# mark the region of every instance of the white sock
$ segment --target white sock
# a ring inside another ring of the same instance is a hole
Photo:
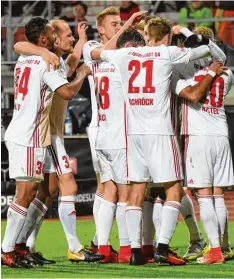
[[[15,247],[16,241],[23,227],[24,223],[26,219],[28,209],[21,206],[13,202],[8,209],[7,218],[7,223],[4,238],[2,244],[2,248],[3,252],[10,252],[14,251]]]
[[[228,247],[230,247],[229,236],[228,220],[228,210],[227,212],[226,222],[225,229],[223,239],[222,248],[224,248],[224,249]]]
[[[166,201],[164,204],[162,211],[162,219],[160,233],[158,241],[158,243],[165,244],[169,244],[170,241],[172,237],[176,227],[178,219],[178,214],[179,216],[181,204],[179,202],[173,201]]]
[[[195,216],[193,204],[191,198],[185,192],[184,194],[181,201],[181,214],[186,224],[190,234],[190,242],[195,243],[193,242],[201,241],[202,237],[198,227],[197,221]]]
[[[154,204],[153,199],[149,197],[145,197],[145,199],[143,203],[142,214],[142,245],[154,245],[154,240],[155,230],[153,220],[153,210]]]
[[[214,201],[215,211],[218,219],[220,232],[221,243],[223,242],[223,238],[226,224],[227,216],[227,210],[224,199],[224,195],[214,195]]]
[[[127,203],[119,202],[117,204],[116,215],[116,219],[118,230],[120,245],[121,246],[126,246],[130,245],[129,237],[128,232],[126,220],[126,215],[125,210],[126,212]]]
[[[153,213],[153,221],[156,233],[156,243],[158,243],[159,236],[160,234],[161,224],[162,216],[162,212],[164,201],[158,197],[157,197],[154,202]]]
[[[198,201],[200,209],[200,219],[207,236],[211,248],[215,248],[220,247],[219,235],[218,230],[219,225],[218,221],[213,202],[213,197],[208,195],[198,195]]]
[[[142,213],[142,209],[141,207],[131,206],[127,206],[126,209],[126,218],[128,230],[129,237],[131,245],[131,248],[140,248],[141,246],[141,229]]]
[[[60,220],[63,226],[64,231],[66,236],[69,248],[70,251],[74,253],[78,252],[82,247],[82,246],[77,236],[76,227],[76,219],[75,200],[76,200],[75,196],[62,196],[60,197],[59,198],[59,205],[58,209],[59,215]]]
[[[98,224],[98,245],[108,245],[109,240],[115,214],[116,208],[116,204],[105,200],[103,200],[100,206],[99,212],[98,217],[99,215]]]
[[[43,219],[43,218],[46,213],[48,208],[47,208],[45,204],[40,201],[39,199],[35,198],[31,203],[28,209],[26,219],[24,225],[18,238],[16,242],[17,244],[26,243],[27,240],[34,229],[35,228],[37,219]]]
[[[31,253],[35,253],[36,251],[36,239],[39,231],[41,227],[42,223],[44,219],[44,215],[42,218],[40,217],[37,218],[34,230],[32,232],[28,238],[26,244],[27,248],[28,246]]]
[[[96,230],[93,240],[94,245],[98,246],[98,215],[101,203],[102,203],[103,199],[103,193],[96,192],[93,206],[93,213],[96,229]]]

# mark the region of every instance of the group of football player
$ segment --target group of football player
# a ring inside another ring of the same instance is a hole
[[[9,167],[10,177],[16,179],[16,196],[7,213],[7,225],[2,245],[1,258],[3,264],[12,267],[30,268],[34,265],[56,263],[45,258],[35,248],[36,237],[53,196],[59,191],[58,212],[68,244],[67,258],[71,261],[99,261],[103,263],[129,263],[133,265],[158,262],[173,265],[183,265],[190,259],[202,264],[222,263],[233,256],[228,234],[228,214],[224,199],[224,189],[234,185],[233,165],[228,136],[228,129],[224,107],[225,98],[232,85],[232,72],[224,66],[226,58],[222,50],[215,44],[212,30],[204,27],[196,28],[193,32],[182,26],[172,26],[168,19],[159,17],[145,17],[147,11],[134,13],[122,27],[119,10],[110,6],[97,15],[96,24],[101,41],[86,41],[86,22],[80,23],[77,28],[79,40],[73,49],[74,40],[69,25],[63,20],[48,21],[39,17],[31,19],[25,27],[25,32],[28,42],[18,42],[13,49],[20,54],[14,72],[15,100],[13,118],[6,132],[5,139],[9,154]],[[75,207],[77,187],[64,146],[63,133],[67,104],[77,93],[88,76],[91,92],[92,118],[88,132],[94,168],[98,182],[93,209],[96,232],[90,247],[82,246],[76,231],[76,212]],[[177,224],[179,213],[181,213],[188,228],[190,237],[188,250],[182,258],[169,245]],[[207,247],[198,227],[191,199],[182,186],[193,188],[199,205],[201,221],[208,240]],[[110,244],[110,236],[114,218],[117,222],[120,248],[118,254]],[[70,84],[66,79],[75,72],[76,76]],[[82,53],[85,63],[77,69]],[[171,46],[172,38],[176,39],[177,46]],[[68,54],[66,61],[61,58]]]

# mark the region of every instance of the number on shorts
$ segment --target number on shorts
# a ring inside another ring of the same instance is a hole
[[[41,161],[37,161],[37,168],[36,173],[37,175],[41,175],[44,171],[44,165]]]
[[[222,107],[222,106],[224,102],[224,79],[220,76],[218,77],[216,77],[211,86],[211,88],[209,94],[211,96],[208,96],[202,100],[203,105],[204,104],[209,104],[209,102],[211,106],[218,108]],[[205,75],[198,75],[200,76],[195,76],[195,81],[199,82],[200,81],[201,81],[204,76]]]
[[[152,84],[153,74],[153,60],[149,60],[145,61],[141,64],[141,62],[137,60],[133,60],[131,61],[130,62],[128,68],[129,71],[133,71],[132,75],[129,80],[128,89],[128,93],[140,93],[140,87],[134,86],[133,87],[133,83],[139,74],[141,70],[141,69],[146,68],[145,83],[146,81],[145,86],[142,87],[142,92],[145,93],[155,93],[155,86],[154,88]]]
[[[100,107],[104,110],[108,109],[110,106],[110,100],[108,90],[109,92],[109,78],[107,76],[103,76],[99,81],[97,76],[94,80],[95,82],[95,86],[99,96]]]
[[[69,163],[67,158],[68,157],[64,155],[63,157],[62,155],[62,160],[63,160],[65,164],[64,163],[65,167],[65,168],[69,168]]]

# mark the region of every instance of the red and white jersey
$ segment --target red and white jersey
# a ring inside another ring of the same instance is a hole
[[[91,52],[95,49],[102,46],[99,42],[92,40],[86,42],[83,48],[83,53],[84,63],[89,66],[92,71],[93,75],[88,77],[90,88],[91,99],[92,115],[91,124],[90,122],[90,127],[94,127],[98,126],[98,112],[96,96],[95,89],[94,80],[94,76],[96,72],[101,61],[93,60],[91,56]]]
[[[228,136],[228,128],[225,111],[224,107],[225,99],[230,90],[232,85],[233,75],[231,71],[227,70],[227,75],[224,74],[215,78],[210,89],[206,94],[202,100],[197,104],[193,104],[185,100],[182,100],[182,118],[181,133],[184,135],[217,135]],[[188,86],[192,86],[199,82],[208,72],[208,67],[204,68],[200,69],[201,70],[196,69],[194,76],[187,78],[183,76],[176,71],[173,72],[172,79],[172,88],[174,88],[176,94],[179,95],[182,90]]]
[[[49,117],[53,94],[55,90],[68,82],[61,73],[59,69],[55,71],[51,70],[47,72],[47,65],[40,56],[29,56],[21,55],[16,64],[14,74],[14,87],[15,91],[14,96],[14,106],[13,117],[7,129],[4,140],[16,143],[20,145],[34,147],[44,147],[51,144]]]
[[[170,135],[174,135],[175,134],[172,123],[170,104],[170,89],[171,77],[174,66],[188,63],[190,59],[190,49],[182,48],[171,46],[167,47],[163,45],[156,47],[149,47],[127,48],[114,51],[103,51],[101,57],[103,60],[111,62],[120,70],[123,88],[124,96],[127,108],[128,120],[128,134],[147,134]]]
[[[126,127],[125,123],[126,119],[126,110],[122,90],[122,86],[119,72],[113,65],[108,62],[102,62],[99,67],[96,73],[94,78],[96,87],[97,97],[99,104],[99,125],[97,137],[96,142],[96,149],[120,149],[126,147]]]

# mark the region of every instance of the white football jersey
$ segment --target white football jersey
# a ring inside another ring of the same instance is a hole
[[[217,135],[228,136],[228,128],[224,106],[226,96],[230,90],[232,85],[233,75],[229,69],[227,72],[226,70],[227,75],[224,74],[215,78],[210,89],[206,94],[202,100],[197,104],[193,104],[185,100],[182,100],[182,118],[181,133],[184,135]],[[182,90],[188,86],[192,86],[199,82],[208,72],[208,66],[199,70],[197,68],[193,77],[191,78],[189,73],[187,78],[183,76],[176,71],[173,72],[172,79],[172,88],[174,88],[176,94],[179,95]]]
[[[175,65],[188,63],[190,59],[190,49],[182,48],[171,46],[167,47],[164,45],[156,47],[149,47],[127,48],[114,51],[106,51],[102,52],[101,59],[111,62],[120,70],[128,116],[128,134],[148,134],[171,135],[175,134],[172,123],[170,104],[170,86],[172,71]]]
[[[94,76],[96,72],[101,61],[97,61],[92,59],[91,54],[92,51],[98,47],[99,47],[103,46],[98,42],[93,40],[86,42],[83,48],[83,53],[84,63],[89,66],[92,71],[93,75],[88,77],[90,88],[91,99],[92,115],[91,124],[90,122],[90,127],[94,127],[98,126],[98,112],[96,96],[95,89],[94,80]]]
[[[7,129],[5,136],[5,140],[19,144],[19,145],[35,147],[44,147],[50,145],[51,141],[50,134],[49,115],[52,102],[53,93],[57,88],[69,82],[62,76],[59,70],[53,71],[54,70],[47,71],[47,65],[40,56],[29,56],[21,55],[16,64],[14,74],[14,87],[15,91],[14,96],[14,106],[13,117]]]
[[[98,102],[99,112],[99,124],[98,133],[96,141],[96,149],[118,149],[126,147],[126,110],[122,90],[122,86],[119,72],[113,65],[108,62],[102,62],[99,67],[94,77],[96,88]]]

